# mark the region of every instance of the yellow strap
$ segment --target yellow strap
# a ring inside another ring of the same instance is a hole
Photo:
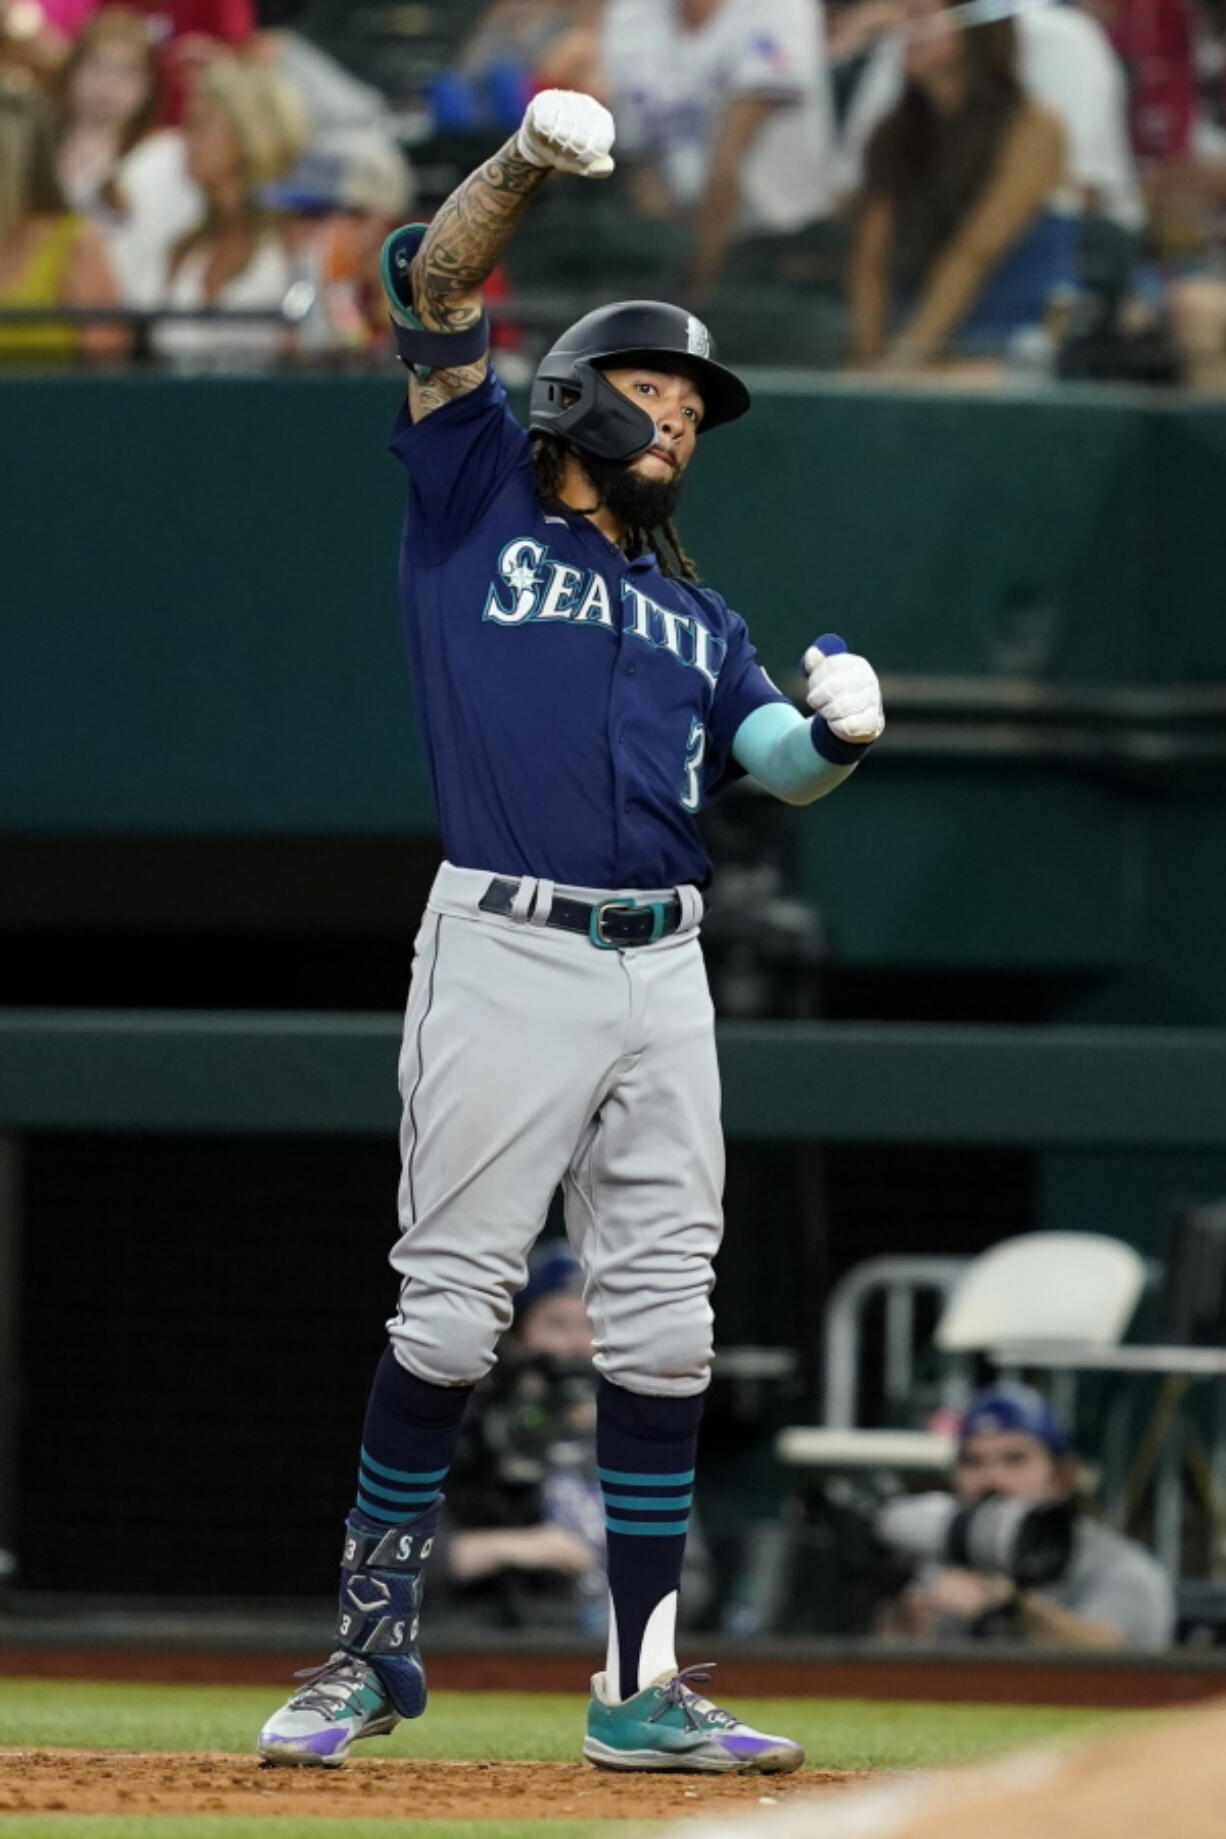
[[[0,299],[12,306],[33,306],[53,305],[59,302],[65,273],[82,227],[82,218],[76,213],[67,213],[56,218],[36,246],[25,268],[15,281],[0,289]]]

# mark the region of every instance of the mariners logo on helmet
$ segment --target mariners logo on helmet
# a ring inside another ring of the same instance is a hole
[[[688,354],[708,359],[711,355],[712,343],[711,336],[707,328],[698,318],[691,314],[687,316],[686,334]]]

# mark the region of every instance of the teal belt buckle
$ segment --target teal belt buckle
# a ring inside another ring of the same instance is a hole
[[[616,950],[656,941],[663,936],[666,922],[666,903],[659,901],[642,903],[631,900],[609,899],[592,907],[589,920],[589,940],[597,949]],[[652,931],[647,939],[640,941],[619,941],[607,938],[603,931],[605,916],[611,912],[636,912],[650,910],[653,918]]]

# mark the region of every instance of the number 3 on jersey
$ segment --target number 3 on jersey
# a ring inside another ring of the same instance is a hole
[[[685,810],[697,813],[702,803],[701,769],[705,754],[707,737],[705,726],[697,717],[691,723],[685,756],[685,783],[680,802]]]

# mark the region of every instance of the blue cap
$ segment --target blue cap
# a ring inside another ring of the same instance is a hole
[[[1002,1382],[972,1399],[961,1421],[958,1442],[963,1445],[971,1437],[982,1434],[1019,1433],[1032,1437],[1043,1444],[1055,1458],[1068,1454],[1072,1446],[1070,1433],[1046,1399],[1033,1388],[1014,1382]]]
[[[554,1239],[536,1248],[529,1261],[527,1281],[515,1300],[515,1313],[518,1318],[539,1301],[560,1292],[581,1292],[584,1275],[579,1261],[564,1240]]]

